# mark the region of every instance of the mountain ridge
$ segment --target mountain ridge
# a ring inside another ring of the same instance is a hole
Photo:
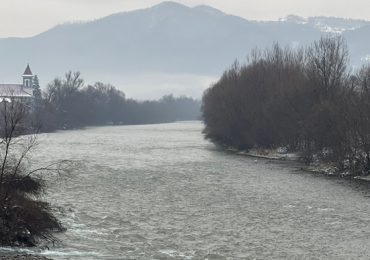
[[[127,92],[130,97],[145,97],[154,93],[166,94],[174,89],[174,94],[187,94],[200,97],[203,90],[237,59],[244,61],[249,52],[256,47],[263,48],[270,46],[275,42],[294,47],[303,46],[319,38],[323,33],[316,24],[324,18],[308,19],[306,23],[278,21],[259,22],[228,14],[209,6],[198,6],[190,7],[174,2],[165,2],[152,7],[128,12],[121,12],[91,21],[59,25],[32,37],[24,38],[0,38],[0,56],[3,61],[0,65],[0,81],[10,81],[26,63],[31,63],[44,85],[54,77],[60,75],[69,70],[80,70],[88,81],[108,81]],[[370,38],[358,43],[359,32],[367,30],[367,23],[353,20],[346,24],[341,20],[331,19],[330,25],[336,26],[342,23],[349,28],[361,25],[358,29],[340,31],[347,38],[355,63],[360,63],[363,58],[370,54]],[[151,80],[153,75],[161,80]],[[197,80],[190,80],[191,75]],[[183,80],[187,76],[189,80]]]

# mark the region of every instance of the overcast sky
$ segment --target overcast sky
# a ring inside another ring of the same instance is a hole
[[[58,24],[73,21],[90,20],[108,15],[113,13],[127,11],[149,7],[163,1],[159,0],[0,0],[0,37],[21,36],[31,36],[46,30]],[[241,16],[248,19],[261,20],[276,20],[289,14],[295,14],[303,16],[315,16],[320,15],[346,17],[347,18],[358,18],[370,20],[370,0],[264,0],[178,0],[177,2],[190,6],[202,4],[210,5],[227,13]]]

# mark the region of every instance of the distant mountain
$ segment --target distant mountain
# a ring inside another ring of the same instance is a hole
[[[334,18],[316,17],[307,19],[294,16],[289,16],[281,21],[269,22],[250,21],[236,16],[226,14],[221,11],[208,6],[189,7],[173,2],[165,2],[147,9],[115,14],[98,20],[88,22],[59,25],[45,32],[30,38],[14,38],[0,39],[0,83],[14,81],[28,61],[32,65],[34,71],[38,73],[43,84],[68,70],[80,70],[88,81],[102,80],[111,82],[132,96],[142,98],[156,98],[160,95],[171,92],[175,94],[187,94],[199,97],[204,89],[213,81],[237,58],[243,60],[254,47],[265,48],[275,42],[285,45],[296,46],[305,45],[319,38],[322,33],[329,31],[325,29],[330,27],[335,31],[340,31],[347,38],[354,58],[352,63],[359,64],[370,52],[369,23],[365,21],[349,20]]]

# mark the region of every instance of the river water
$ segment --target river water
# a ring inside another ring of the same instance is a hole
[[[45,198],[55,206],[56,213],[68,230],[57,237],[62,241],[44,252],[34,248],[32,252],[56,259],[358,259],[370,259],[370,191],[366,184],[335,178],[328,178],[301,172],[298,165],[234,155],[219,151],[214,145],[203,139],[201,132],[203,126],[199,121],[158,125],[97,127],[73,131],[65,131],[40,135],[40,144],[34,156],[38,162],[62,159],[78,160],[79,164],[71,175],[53,182]],[[3,253],[14,250],[2,248]]]

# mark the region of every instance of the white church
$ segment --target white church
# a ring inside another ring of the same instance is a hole
[[[35,79],[34,75],[33,75],[29,65],[28,64],[22,76],[23,80],[23,84],[0,84],[0,102],[6,101],[11,102],[11,100],[15,100],[27,103],[32,101],[34,98],[34,87]]]

